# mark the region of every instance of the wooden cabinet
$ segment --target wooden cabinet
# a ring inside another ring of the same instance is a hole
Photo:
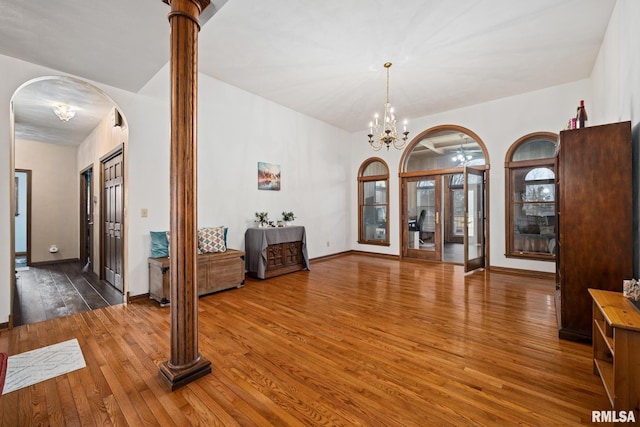
[[[635,419],[640,421],[640,310],[632,306],[631,302],[620,293],[593,289],[589,289],[593,302],[593,343],[594,373],[600,376],[613,409],[617,411],[635,411]]]
[[[291,226],[280,228],[249,228],[245,233],[246,268],[250,276],[264,279],[309,268],[309,263],[306,246],[306,232],[304,226]]]
[[[587,288],[596,288],[622,292],[622,280],[633,277],[632,220],[632,173],[631,128],[630,122],[618,123],[560,132],[556,163],[556,303],[560,338],[576,341],[590,341],[592,337],[591,302]]]
[[[197,279],[199,296],[231,288],[243,287],[245,280],[245,252],[228,248],[226,252],[203,254],[198,254]],[[150,297],[159,302],[162,307],[170,303],[170,276],[169,272],[170,262],[169,258],[148,258]]]
[[[267,256],[267,263],[264,278],[274,277],[275,276],[301,270],[304,268],[304,260],[302,252],[302,241],[295,241],[269,245],[266,250]]]

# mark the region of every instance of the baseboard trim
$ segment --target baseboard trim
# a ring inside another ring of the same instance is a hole
[[[139,294],[132,296],[131,297],[128,291],[127,294],[127,303],[132,303],[136,302],[140,300],[146,300],[150,299],[150,295],[149,293]]]
[[[537,271],[498,266],[489,266],[485,269],[491,272],[538,278],[544,279],[555,280],[555,273]],[[320,262],[347,255],[359,255],[398,260],[403,260],[400,255],[386,254],[354,250],[350,250],[324,256],[311,259],[310,261],[316,262]],[[439,263],[436,261],[405,259],[409,261],[421,261]]]
[[[340,257],[350,254],[353,251],[343,251],[345,252],[340,252],[332,254],[314,258],[310,258],[309,260],[310,264],[312,261],[315,262],[320,262]]]
[[[33,262],[30,263],[30,266],[36,267],[38,266],[42,266],[56,264],[70,262],[80,262],[79,258],[68,258],[70,259],[53,260],[49,261]]]
[[[383,254],[379,253],[361,251],[353,250],[350,250],[341,252],[320,257],[310,259],[310,262],[319,262],[328,260],[349,255],[360,255],[390,259],[400,260],[400,256],[398,255]]]
[[[520,269],[498,266],[489,266],[487,269],[491,272],[499,273],[516,275],[521,276],[525,276],[537,278],[555,280],[555,273],[545,272],[530,270]]]

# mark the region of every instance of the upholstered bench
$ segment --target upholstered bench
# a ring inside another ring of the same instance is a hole
[[[245,252],[240,250],[228,249],[224,252],[198,254],[197,276],[198,292],[199,296],[232,288],[239,288],[245,285]],[[170,261],[168,257],[148,258],[149,272],[149,280],[150,298],[159,302],[162,307],[169,305],[170,295]]]

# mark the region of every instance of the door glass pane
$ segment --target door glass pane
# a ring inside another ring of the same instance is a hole
[[[453,224],[452,232],[454,236],[464,236],[464,189],[451,189],[452,204]]]
[[[407,187],[409,223],[409,231],[408,248],[429,251],[435,251],[436,247],[435,243],[436,219],[435,178],[418,181],[409,182]]]
[[[483,234],[483,192],[482,177],[469,173],[467,176],[467,203],[468,208],[467,219],[468,234],[467,247],[467,259],[470,260],[484,256],[484,251],[482,238]]]

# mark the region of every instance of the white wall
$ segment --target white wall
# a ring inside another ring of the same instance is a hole
[[[15,167],[19,169],[27,169],[32,171],[31,218],[31,263],[76,259],[79,255],[78,234],[78,182],[75,170],[76,162],[76,146],[63,145],[24,140],[15,140]],[[58,248],[58,252],[50,253],[49,248],[54,245]]]
[[[228,244],[231,248],[244,249],[244,233],[247,227],[253,227],[255,211],[268,211],[271,219],[277,220],[284,209],[296,213],[296,224],[306,226],[309,257],[313,258],[348,250],[349,185],[348,162],[350,134],[334,127],[204,75],[199,74],[198,162],[198,226],[229,226]],[[131,254],[128,272],[131,295],[148,292],[148,273],[147,258],[150,252],[149,231],[163,231],[169,229],[170,213],[169,173],[170,127],[169,76],[167,65],[140,92],[137,108],[145,124],[147,136],[154,142],[144,145],[138,144],[135,134],[139,129],[130,125],[130,158],[136,158],[135,167],[129,169],[129,249]],[[257,165],[259,161],[281,165],[282,183],[280,191],[261,191],[257,189]],[[141,218],[141,209],[147,209],[148,217]]]
[[[589,80],[579,81],[524,94],[411,120],[408,128],[413,136],[437,125],[452,124],[462,126],[476,133],[488,149],[490,169],[489,175],[490,245],[490,265],[495,266],[550,272],[555,272],[555,264],[551,262],[525,260],[505,257],[505,199],[504,163],[507,150],[519,138],[529,133],[545,131],[558,133],[575,113],[579,100],[584,99],[589,106]],[[400,255],[399,206],[399,162],[403,151],[392,149],[375,152],[369,147],[366,129],[352,135],[351,190],[351,239],[353,249],[397,255]],[[357,244],[357,173],[360,166],[365,159],[372,156],[379,156],[386,160],[390,169],[390,238],[391,246],[385,247]]]
[[[633,136],[634,196],[635,200],[634,213],[635,218],[633,231],[635,256],[634,265],[634,273],[636,277],[640,274],[640,231],[638,225],[640,221],[640,187],[638,170],[640,169],[640,29],[637,22],[640,17],[640,3],[636,0],[618,0],[612,16],[591,77],[592,99],[589,117],[591,124],[601,124],[620,121],[631,121]]]

